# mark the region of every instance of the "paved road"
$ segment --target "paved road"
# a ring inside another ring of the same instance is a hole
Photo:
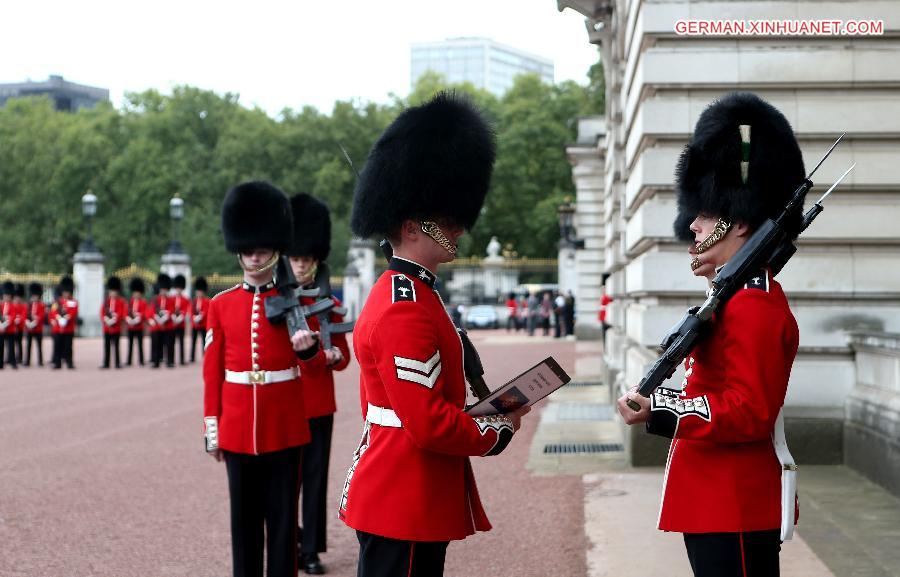
[[[99,370],[100,340],[81,340],[75,342],[76,371],[27,368],[0,373],[0,576],[111,576],[230,576],[230,540],[225,469],[203,453],[200,368]],[[585,574],[584,489],[579,476],[534,477],[525,471],[529,443],[537,421],[531,417],[508,450],[502,456],[475,460],[476,475],[494,530],[450,546],[446,575],[580,576]],[[575,363],[573,342],[507,337],[501,330],[474,334],[491,383],[496,385],[551,353],[568,369]],[[328,501],[336,505],[343,478],[361,429],[355,364],[337,378],[339,411],[336,418]],[[357,546],[354,533],[332,516],[329,531],[329,552],[322,557],[332,576],[354,576]]]

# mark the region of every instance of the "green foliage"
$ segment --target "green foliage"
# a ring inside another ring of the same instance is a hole
[[[564,146],[574,140],[577,116],[603,112],[603,67],[592,66],[586,88],[570,81],[548,86],[535,75],[522,75],[501,99],[470,84],[449,85],[438,73],[425,74],[406,98],[395,97],[388,105],[338,101],[328,115],[308,106],[298,111],[286,109],[274,120],[261,110],[242,107],[236,94],[220,94],[187,86],[176,87],[170,96],[154,90],[129,94],[121,111],[106,105],[73,114],[55,111],[48,98],[13,99],[0,109],[0,261],[0,269],[19,271],[66,271],[85,231],[79,198],[90,188],[100,199],[93,227],[94,237],[106,257],[107,271],[136,263],[155,269],[172,236],[167,203],[176,192],[185,200],[185,216],[179,234],[198,274],[235,272],[235,259],[223,249],[219,215],[221,200],[229,187],[245,179],[269,179],[290,194],[307,191],[329,203],[333,217],[332,269],[338,273],[343,267],[350,237],[348,225],[356,176],[338,147],[342,144],[359,170],[378,135],[404,107],[424,102],[439,90],[452,89],[467,94],[487,113],[497,130],[498,153],[492,186],[482,217],[461,246],[462,255],[482,254],[492,235],[524,256],[539,257],[555,255],[557,238],[556,206],[574,191]]]

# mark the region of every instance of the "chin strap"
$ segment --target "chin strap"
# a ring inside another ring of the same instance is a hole
[[[421,227],[422,231],[429,236],[451,255],[456,256],[457,249],[443,233],[435,221],[423,221]]]
[[[691,262],[691,270],[697,270],[702,264],[698,256],[703,253],[725,237],[725,236],[732,227],[732,223],[721,218],[719,218],[713,230],[697,247],[697,254]]]
[[[250,268],[245,265],[240,254],[236,255],[242,269],[247,272],[256,273],[263,272],[270,269],[276,265],[280,257],[280,253],[278,251],[274,251],[272,257],[257,268]]]

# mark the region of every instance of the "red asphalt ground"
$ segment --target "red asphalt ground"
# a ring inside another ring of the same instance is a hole
[[[75,345],[76,371],[35,368],[0,371],[0,576],[107,577],[231,576],[228,500],[224,464],[214,462],[203,450],[200,364],[173,369],[136,368],[100,371],[101,340],[77,339]],[[586,575],[582,483],[580,477],[532,477],[525,469],[529,445],[538,420],[535,410],[502,456],[473,459],[480,492],[495,529],[449,545],[446,576],[577,576]],[[329,502],[335,505],[329,528],[329,551],[322,556],[330,576],[355,576],[358,545],[354,533],[337,519],[336,510],[342,482],[362,428],[358,399],[358,372],[353,362],[337,379],[338,401],[329,486]],[[487,382],[495,387],[552,353],[570,373],[574,367],[574,343],[507,339],[503,330],[473,333],[487,372]]]

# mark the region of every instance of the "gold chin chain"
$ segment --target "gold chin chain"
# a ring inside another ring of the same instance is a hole
[[[437,223],[433,221],[422,221],[422,231],[429,236],[449,253],[455,256],[457,249],[443,233]]]
[[[698,256],[725,237],[733,224],[719,217],[713,230],[697,247],[697,254],[691,262],[691,269],[696,271],[702,264]]]
[[[271,268],[276,265],[280,256],[279,251],[274,251],[272,257],[257,268],[250,268],[245,265],[240,254],[236,255],[242,269],[248,272],[257,273],[263,272]]]

